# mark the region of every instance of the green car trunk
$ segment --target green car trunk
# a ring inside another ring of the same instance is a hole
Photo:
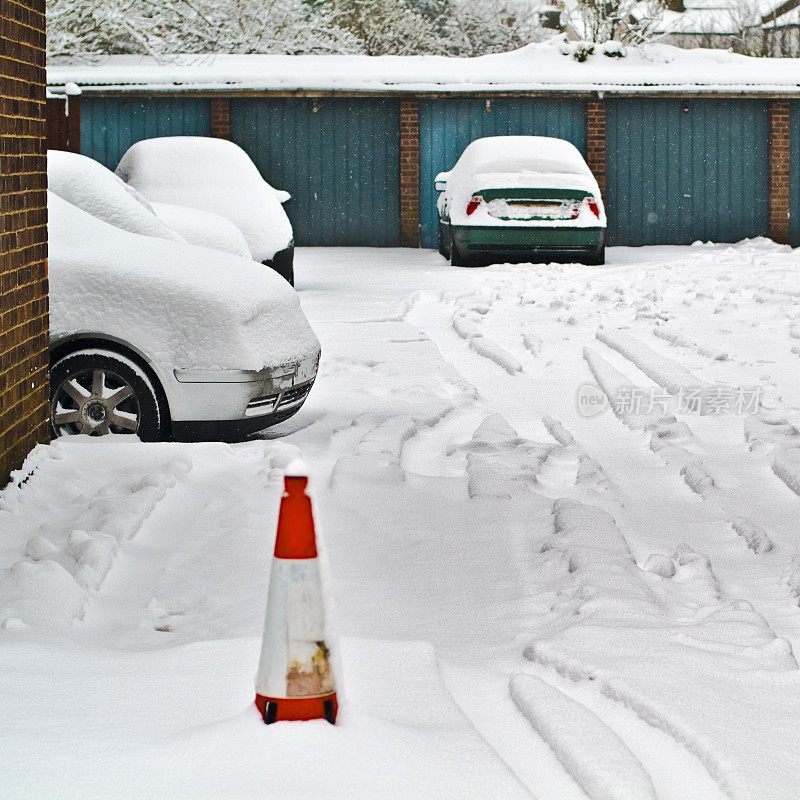
[[[580,260],[592,262],[601,257],[605,241],[605,227],[599,224],[595,227],[576,227],[560,225],[521,226],[501,225],[450,225],[451,243],[463,259],[472,259],[476,261],[487,261],[497,258],[510,261],[522,261],[546,257],[551,260]],[[512,206],[515,200],[532,202],[551,200],[569,202],[580,201],[588,196],[586,190],[517,188],[484,190],[475,194],[488,202],[497,199],[507,200]],[[525,219],[544,222],[552,220],[552,216],[534,216]],[[512,222],[514,217],[497,217]]]

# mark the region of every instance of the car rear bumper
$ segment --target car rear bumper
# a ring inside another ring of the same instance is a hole
[[[572,255],[595,255],[605,243],[605,228],[550,227],[534,226],[519,227],[503,226],[452,226],[452,235],[454,244],[462,254],[479,255],[488,255],[493,254],[514,257],[547,254],[564,257]]]

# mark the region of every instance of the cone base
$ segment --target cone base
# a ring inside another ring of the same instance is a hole
[[[256,694],[255,703],[266,725],[279,721],[306,721],[316,719],[325,719],[332,724],[335,724],[338,708],[336,693],[334,692],[326,695],[303,698],[271,698]]]

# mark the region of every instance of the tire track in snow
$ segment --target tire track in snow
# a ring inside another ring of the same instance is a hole
[[[652,330],[653,335],[667,342],[674,347],[693,350],[699,354],[714,361],[728,361],[730,357],[727,352],[698,344],[688,337],[665,328],[656,326]]]
[[[620,396],[629,396],[643,392],[588,346],[584,351],[584,355],[599,384],[609,398],[619,419],[633,430],[642,430],[650,434],[650,449],[667,463],[678,468],[686,484],[693,492],[702,497],[713,522],[704,528],[711,534],[716,529],[724,534],[724,530],[734,533],[753,554],[760,556],[773,550],[773,540],[763,528],[745,515],[730,511],[730,497],[718,485],[704,463],[702,447],[685,424],[677,420],[673,414],[625,414],[614,401]],[[791,622],[787,625],[788,608],[785,587],[775,576],[773,562],[737,564],[735,560],[727,559],[728,567],[722,571],[726,595],[739,596],[757,574],[762,576],[759,600],[753,600],[753,594],[747,591],[748,601],[753,603],[778,631],[795,631],[795,624]],[[704,547],[714,554],[719,546],[727,547],[723,540],[717,541],[710,535]],[[624,347],[630,352],[643,352],[633,347]],[[669,372],[674,377],[679,375],[679,371],[674,369]],[[789,469],[790,480],[794,472]]]
[[[563,619],[563,628],[551,623],[552,634],[538,637],[524,650],[528,660],[555,669],[570,681],[588,682],[611,700],[624,704],[645,722],[663,731],[698,757],[723,790],[732,797],[750,800],[755,786],[769,786],[773,766],[766,763],[746,774],[738,766],[749,759],[751,744],[748,734],[731,724],[724,710],[728,698],[717,694],[720,671],[736,683],[746,709],[759,701],[765,683],[774,685],[778,695],[769,695],[774,714],[783,702],[780,688],[798,684],[798,668],[786,641],[776,638],[762,617],[747,606],[721,597],[707,558],[686,548],[678,552],[675,578],[655,572],[651,580],[633,564],[627,545],[612,516],[596,508],[573,502],[557,501],[554,505],[554,535],[541,545],[541,566],[554,581],[558,566],[563,578],[549,589],[560,599],[551,610]],[[777,785],[792,785],[799,766],[785,764]],[[798,722],[791,716],[793,723],[780,729],[780,748],[784,751]],[[749,639],[729,638],[724,631],[744,625],[748,629]],[[685,702],[676,701],[675,687],[684,686]],[[659,666],[650,675],[645,668],[647,664]],[[706,713],[696,714],[701,705]],[[767,788],[762,796],[772,796]]]
[[[704,389],[708,384],[695,376],[676,362],[657,353],[644,343],[622,331],[616,331],[599,328],[596,335],[597,339],[621,354],[645,374],[673,395],[677,395],[688,390]]]
[[[606,465],[611,457],[618,462],[625,461],[625,473],[612,469],[611,473],[617,479],[624,503],[626,528],[632,530],[639,550],[646,546],[656,548],[665,546],[661,533],[686,538],[693,543],[696,535],[702,534],[699,545],[714,539],[719,523],[708,510],[698,513],[699,506],[686,501],[691,496],[687,490],[685,497],[677,493],[671,483],[663,485],[664,492],[649,480],[655,475],[661,478],[662,470],[655,470],[645,463],[640,452],[641,436],[620,436],[612,417],[593,421],[590,426],[583,420],[574,420],[586,440],[590,442],[589,454],[603,453],[599,460]],[[466,348],[458,349],[455,330],[451,341],[448,335],[447,307],[424,304],[415,309],[412,322],[424,330],[458,371],[467,376],[482,394],[487,405],[502,410],[504,416],[520,428],[519,421],[531,418],[531,411],[540,405],[540,390],[544,389],[544,400],[565,419],[571,419],[575,409],[567,406],[563,389],[554,389],[545,384],[541,386],[535,381],[518,381],[514,386],[480,371],[476,364],[463,357]],[[706,562],[700,554],[691,555],[688,548],[681,557],[682,564],[675,565],[675,558],[670,558],[671,568],[682,574]],[[554,348],[555,336],[548,336],[548,357],[567,359],[564,364],[567,379],[572,377],[573,364],[568,361],[567,345],[558,344]],[[581,341],[582,331],[574,327],[564,329],[564,339]],[[652,519],[656,520],[655,533],[638,527]],[[680,582],[667,581],[667,585],[680,594],[683,590]],[[558,373],[553,369],[545,376],[554,385]],[[504,395],[507,390],[516,392],[513,405]],[[731,541],[740,542],[732,528],[728,528]],[[575,349],[580,359],[579,345]],[[609,451],[608,441],[614,443]],[[642,475],[636,474],[642,466]],[[515,320],[508,321],[509,328]],[[597,452],[594,447],[603,447]]]
[[[511,375],[522,372],[523,368],[519,361],[496,343],[483,335],[480,325],[480,317],[488,312],[490,304],[483,302],[470,304],[466,307],[458,306],[452,317],[452,327],[461,338],[467,341],[469,347],[479,355],[493,362]]]
[[[552,748],[559,760],[592,800],[657,800],[651,777],[624,742],[593,712],[533,675],[517,674],[511,678],[509,686],[512,699],[533,727]]]

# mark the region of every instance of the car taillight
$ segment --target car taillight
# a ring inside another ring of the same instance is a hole
[[[600,210],[598,201],[594,197],[585,198],[588,206],[592,213],[599,219],[600,215]]]
[[[469,216],[473,214],[477,209],[481,203],[483,199],[481,196],[472,196],[467,204],[466,213]]]

